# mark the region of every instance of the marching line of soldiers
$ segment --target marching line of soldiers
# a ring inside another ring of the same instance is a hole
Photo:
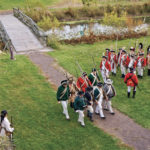
[[[84,111],[87,110],[87,117],[91,120],[89,121],[93,121],[93,113],[99,115],[101,119],[105,119],[106,118],[104,114],[103,110],[109,111],[111,115],[115,114],[112,107],[111,100],[115,95],[116,97],[116,92],[114,86],[113,87],[113,82],[109,77],[110,73],[112,73],[112,76],[116,76],[117,72],[117,70],[120,66],[121,73],[121,77],[124,78],[124,82],[126,83],[127,87],[127,97],[130,98],[131,89],[133,88],[133,96],[131,97],[135,98],[136,91],[136,87],[138,87],[138,78],[143,78],[143,71],[146,66],[148,66],[148,76],[150,76],[150,45],[147,49],[147,56],[148,57],[144,58],[143,44],[141,42],[139,45],[139,49],[137,55],[135,52],[135,48],[131,47],[130,49],[130,53],[128,55],[126,49],[124,48],[120,48],[118,54],[113,50],[111,50],[107,48],[104,56],[102,56],[102,60],[100,63],[100,70],[103,81],[103,83],[100,79],[100,77],[96,68],[93,68],[91,73],[88,76],[86,72],[83,72],[81,67],[78,64],[80,71],[82,71],[82,76],[78,77],[76,83],[73,79],[73,77],[67,78],[67,80],[63,80],[57,92],[57,97],[58,103],[62,103],[63,113],[65,115],[67,120],[70,120],[69,114],[67,109],[68,101],[70,101],[70,106],[79,114],[78,121],[83,127],[85,126],[84,119]],[[136,77],[136,70],[137,69],[138,74]]]

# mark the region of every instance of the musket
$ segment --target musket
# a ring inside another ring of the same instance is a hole
[[[79,69],[81,74],[83,74],[83,71],[81,67],[77,61],[76,62],[76,63]]]
[[[13,140],[13,131],[10,136],[11,140],[12,142]],[[13,120],[11,115],[11,127],[13,127]]]
[[[116,52],[118,48],[118,35],[117,33],[116,44]]]
[[[96,68],[96,64],[93,56],[92,57],[93,63],[95,68]],[[97,70],[96,72],[100,78],[99,72]]]

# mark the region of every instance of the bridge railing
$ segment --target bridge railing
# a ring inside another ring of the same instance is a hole
[[[14,59],[14,57],[13,53],[16,51],[14,46],[13,45],[11,40],[8,35],[7,31],[6,31],[4,26],[3,25],[1,21],[0,22],[0,37],[5,45],[4,50],[7,48],[10,52],[11,58],[12,59]]]
[[[18,9],[14,8],[13,9],[13,13],[16,18],[17,18],[31,29],[32,31],[37,37],[44,46],[46,46],[47,41],[47,37],[45,33],[42,29],[38,27],[36,23],[28,16]]]

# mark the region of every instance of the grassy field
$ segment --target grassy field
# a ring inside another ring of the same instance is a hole
[[[0,10],[5,10],[12,9],[14,7],[23,7],[25,5],[26,1],[29,1],[30,3],[30,0],[0,0]],[[31,1],[36,1],[40,2],[45,5],[47,6],[48,5],[49,6],[53,4],[55,4],[61,0],[33,0]]]
[[[120,78],[120,70],[115,78],[113,77],[114,84],[117,92],[117,96],[114,98],[112,102],[114,107],[115,107],[122,112],[126,114],[130,117],[134,119],[137,123],[141,124],[142,126],[150,129],[150,113],[149,109],[150,103],[149,97],[150,93],[150,79],[147,75],[146,77],[146,71],[145,74],[144,79],[139,81],[139,87],[143,90],[141,91],[140,92],[138,88],[137,90],[137,94],[135,99],[128,99],[127,96],[127,88],[125,84],[123,83],[123,79]],[[92,45],[87,44],[73,45],[75,46],[67,45],[62,45],[60,49],[61,50],[57,50],[50,53],[49,54],[57,60],[59,64],[67,70],[72,74],[74,74],[77,78],[77,75],[75,70],[75,66],[78,72],[78,75],[80,75],[80,71],[79,70],[76,66],[75,61],[78,61],[82,68],[89,73],[90,73],[92,67],[94,67],[91,56],[93,55],[94,58],[98,69],[100,67],[99,66],[102,54],[105,50],[105,48],[109,48],[114,47],[115,49],[116,41],[105,41],[103,42],[96,43]],[[135,44],[135,39],[131,39],[133,40],[123,40],[118,42],[118,47],[122,47],[124,46],[128,47],[132,45],[133,47]],[[140,38],[137,42],[141,42],[145,41],[145,38]],[[146,37],[147,42],[150,41],[150,37]]]
[[[10,61],[8,55],[0,55],[0,60],[0,110],[6,109],[10,118],[11,114],[13,117],[13,122],[15,129],[14,138],[16,146],[16,150],[63,150],[75,150],[79,148],[82,150],[89,150],[93,149],[98,150],[130,150],[121,144],[117,139],[113,138],[97,128],[93,126],[90,122],[86,120],[86,128],[82,128],[77,122],[77,114],[75,114],[73,110],[69,109],[69,111],[71,118],[70,122],[66,121],[64,117],[61,112],[61,105],[57,104],[56,97],[56,93],[51,87],[44,77],[40,75],[38,69],[24,56],[16,56],[16,61]]]

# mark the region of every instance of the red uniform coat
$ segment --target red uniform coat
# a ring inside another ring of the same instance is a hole
[[[136,64],[137,63],[138,66],[138,61],[141,61],[142,67],[145,67],[146,65],[146,60],[147,59],[143,58],[140,60],[138,60],[142,57],[138,57],[137,60]]]
[[[127,73],[125,77],[124,81],[127,85],[128,86],[134,87],[138,85],[138,80],[137,76],[133,73]]]
[[[111,71],[111,66],[109,62],[107,60],[105,63],[105,68],[109,71]],[[102,69],[102,60],[100,64],[100,69]]]
[[[85,91],[85,90],[87,87],[92,85],[89,79],[88,80],[88,76],[85,81],[82,77],[79,77],[77,81],[77,88],[83,91],[84,93]]]
[[[133,63],[133,68],[135,69],[137,65],[137,61],[135,59]],[[131,58],[129,56],[126,61],[127,63],[128,68],[129,66],[129,65]]]
[[[122,55],[121,57],[120,64],[123,57],[124,57],[123,64],[125,67],[128,67],[129,57],[126,55]]]
[[[109,51],[107,52],[105,52],[105,56],[106,56],[109,58],[106,60],[110,61],[111,57],[111,52]]]

